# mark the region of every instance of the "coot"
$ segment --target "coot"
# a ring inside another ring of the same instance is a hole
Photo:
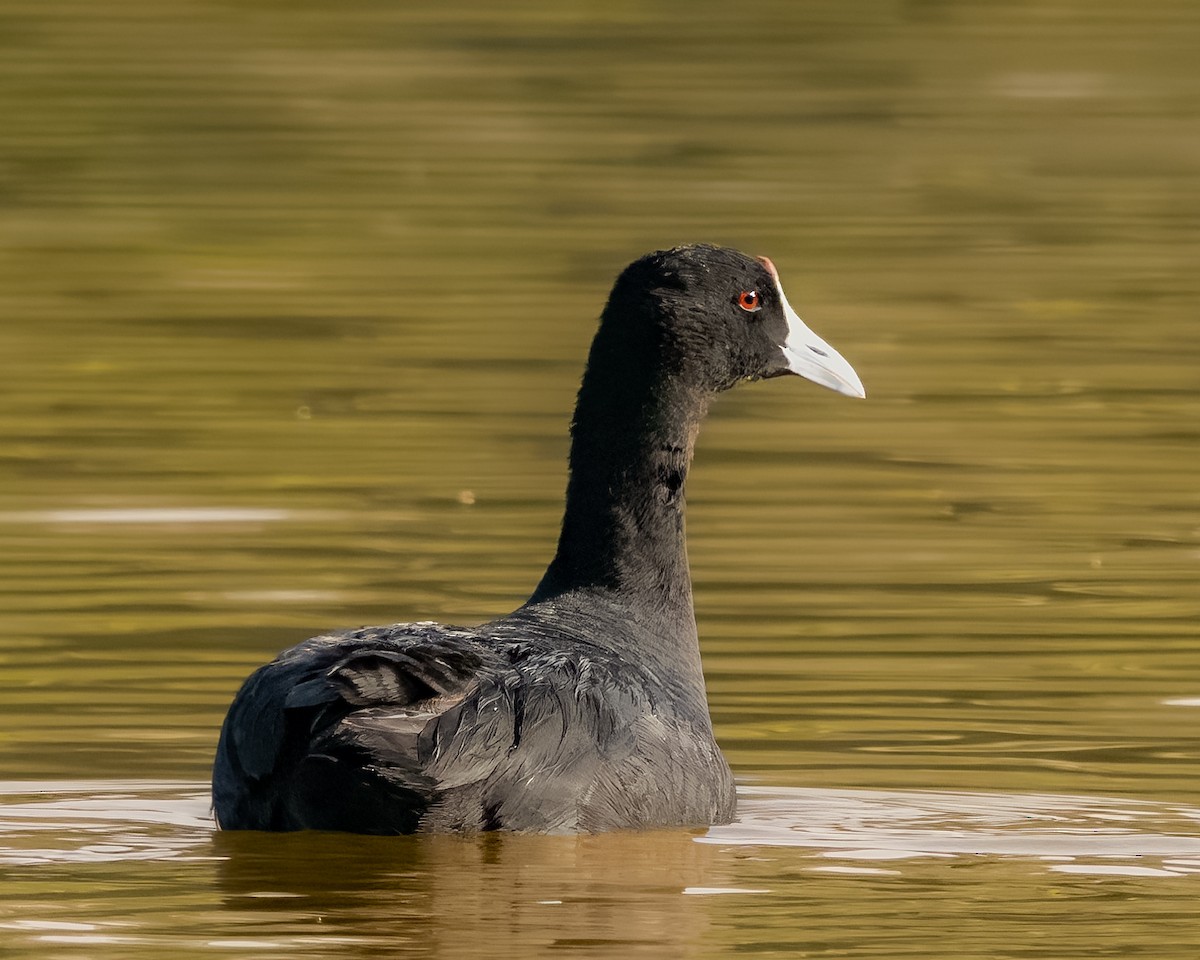
[[[315,829],[377,834],[495,830],[569,832],[724,823],[735,816],[735,782],[712,733],[694,618],[684,530],[684,485],[700,423],[715,395],[741,382],[795,373],[851,397],[866,395],[851,365],[803,324],[788,304],[772,261],[709,245],[689,245],[645,255],[616,279],[591,348],[571,428],[570,472],[558,549],[532,596],[517,611],[474,629],[423,622],[369,627],[315,637],[291,648],[248,678],[231,705],[220,736],[213,776],[214,813],[221,829],[289,830]]]

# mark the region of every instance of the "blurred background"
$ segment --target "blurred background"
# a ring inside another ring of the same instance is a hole
[[[717,732],[743,784],[1010,790],[1194,802],[1200,755],[1200,270],[1200,7],[1193,2],[876,0],[585,2],[222,0],[4,0],[0,27],[0,779],[170,778],[204,787],[222,714],[245,674],[285,646],[334,627],[412,619],[478,623],[519,605],[538,579],[557,537],[571,407],[589,340],[614,275],[640,253],[683,242],[714,241],[772,257],[796,310],[858,368],[870,397],[854,402],[796,380],[758,384],[723,397],[702,433],[689,487],[689,532],[698,614]]]
[[[943,722],[927,715],[943,697],[1036,699],[1071,722],[1085,685],[1113,675],[1100,722],[1158,676],[1162,694],[1200,695],[1196,649],[1200,562],[1200,178],[1200,11],[1191,5],[903,2],[687,3],[153,3],[6,3],[0,28],[0,357],[0,538],[8,743],[0,768],[7,777],[143,769],[203,778],[223,708],[246,670],[291,642],[338,625],[432,617],[470,623],[504,613],[526,597],[553,549],[565,476],[566,430],[587,345],[613,276],[639,253],[700,239],[771,255],[799,312],[859,368],[871,398],[856,404],[797,381],[764,383],[723,397],[702,438],[690,486],[691,550],[718,720],[730,744],[777,742],[786,777],[877,781],[845,747],[814,761],[792,739],[827,739],[812,711],[888,713],[922,699],[917,725],[958,727],[1003,705],[957,702]]]

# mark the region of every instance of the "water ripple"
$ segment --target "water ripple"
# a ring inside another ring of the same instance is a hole
[[[991,793],[843,790],[743,786],[739,792],[739,819],[733,824],[711,828],[700,843],[815,848],[831,859],[862,861],[988,856],[1033,858],[1057,862],[1048,869],[1077,873],[1117,873],[1142,876],[1179,876],[1200,872],[1200,808],[1116,798]]]
[[[808,848],[822,856],[847,863],[813,869],[842,872],[888,872],[868,863],[971,857],[1015,857],[1048,861],[1049,869],[1062,872],[1156,876],[1200,875],[1200,808],[1119,798],[960,792],[861,790],[742,786],[739,792],[739,819],[732,824],[712,828],[697,841],[715,845]],[[0,863],[14,865],[212,858],[204,846],[214,831],[206,784],[180,781],[0,782]]]

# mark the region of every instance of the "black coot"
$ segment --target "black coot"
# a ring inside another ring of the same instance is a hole
[[[569,482],[558,550],[531,598],[515,612],[476,628],[458,628],[427,622],[370,627],[312,638],[282,653],[247,679],[225,718],[214,766],[213,803],[220,828],[271,830],[324,829],[378,834],[496,830],[565,832],[723,823],[735,816],[734,781],[712,733],[694,618],[684,530],[684,485],[700,423],[714,395],[740,382],[794,373],[853,397],[865,394],[850,364],[802,323],[787,303],[772,262],[706,244],[652,253],[626,267],[614,285],[591,348],[572,423]]]

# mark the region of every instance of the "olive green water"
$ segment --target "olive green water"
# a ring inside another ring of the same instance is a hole
[[[829,957],[1193,959],[1200,942],[1200,8],[1189,2],[956,2],[392,3],[5,0],[0,26],[0,954],[44,957]],[[706,833],[486,839],[215,835],[207,815],[206,778],[222,713],[244,675],[284,646],[330,627],[415,618],[471,623],[511,610],[535,584],[557,535],[570,405],[594,322],[615,272],[643,251],[692,239],[726,243],[774,258],[793,306],[857,366],[870,398],[854,402],[794,379],[746,387],[722,399],[704,430],[689,487],[689,548],[715,727],[742,784],[741,822]]]

